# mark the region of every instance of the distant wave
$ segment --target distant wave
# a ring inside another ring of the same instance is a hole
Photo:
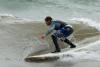
[[[100,6],[99,8],[100,4],[99,5],[100,1],[98,0],[93,0],[95,1],[91,0],[0,0],[0,14],[5,14],[3,13],[12,14],[19,17],[24,18],[29,18],[35,20],[42,20],[45,16],[49,15],[57,19],[66,20],[73,17],[80,17],[89,18],[95,20],[99,20]]]

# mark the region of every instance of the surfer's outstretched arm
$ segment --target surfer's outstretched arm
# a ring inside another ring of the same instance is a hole
[[[55,28],[55,24],[54,24],[50,25],[50,26],[46,33],[41,36],[42,40],[43,39],[47,36],[52,33]]]
[[[47,36],[52,33],[55,27],[55,24],[52,24],[49,28],[45,34],[45,36]]]

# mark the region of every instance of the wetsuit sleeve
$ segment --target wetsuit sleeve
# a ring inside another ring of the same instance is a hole
[[[49,28],[45,35],[47,36],[52,33],[55,28],[55,24],[52,24]]]

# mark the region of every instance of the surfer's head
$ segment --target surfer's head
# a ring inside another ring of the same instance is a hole
[[[50,16],[46,16],[48,17],[45,17],[45,21],[46,25],[48,25],[49,26],[52,22],[52,18]]]

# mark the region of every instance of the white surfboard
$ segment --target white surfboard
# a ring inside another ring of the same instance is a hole
[[[33,55],[29,56],[24,59],[26,62],[44,62],[51,61],[55,61],[59,59],[60,59],[61,55],[66,54],[66,52],[60,52],[58,53],[50,53],[37,55]],[[81,49],[79,48],[80,49],[75,48],[74,48],[70,50],[69,48],[67,52],[78,50]],[[69,54],[66,56],[71,56]]]
[[[59,59],[60,57],[59,58],[59,53],[46,53],[48,54],[37,55],[33,56],[29,56],[25,58],[25,61],[30,62],[42,62],[51,61],[55,61]]]

